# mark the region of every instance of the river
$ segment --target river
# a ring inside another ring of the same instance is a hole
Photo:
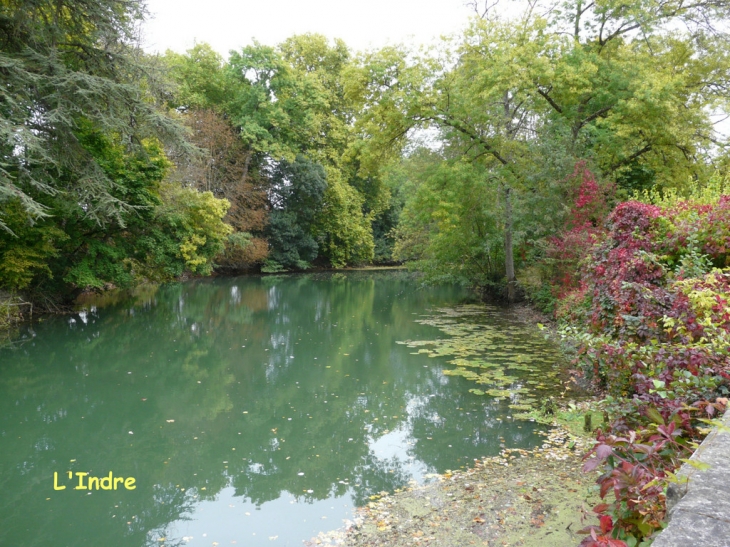
[[[435,310],[469,301],[469,292],[454,286],[424,287],[406,272],[352,272],[198,280],[142,289],[130,296],[114,294],[87,300],[76,314],[46,318],[24,326],[12,347],[0,350],[0,546],[98,546],[138,547],[155,545],[226,546],[298,546],[321,531],[336,528],[372,495],[428,480],[429,475],[468,465],[476,458],[498,454],[501,447],[532,448],[542,441],[536,423],[513,419],[508,400],[468,392],[473,385],[463,377],[443,375],[450,356],[428,356],[400,341],[448,339],[443,331],[423,319]],[[510,328],[528,330],[512,321]]]

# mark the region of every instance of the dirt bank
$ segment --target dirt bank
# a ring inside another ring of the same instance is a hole
[[[424,545],[444,547],[481,546],[501,546],[567,547],[579,544],[582,536],[575,533],[582,528],[581,514],[599,502],[592,477],[581,472],[581,454],[585,453],[590,440],[573,436],[565,429],[557,427],[549,433],[542,447],[531,451],[507,450],[499,457],[477,461],[472,469],[441,475],[435,482],[382,497],[359,510],[355,518],[345,528],[314,537],[307,545],[354,547],[394,547]]]

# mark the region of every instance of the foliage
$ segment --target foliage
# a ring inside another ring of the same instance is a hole
[[[35,277],[53,276],[48,264],[49,259],[58,255],[58,244],[62,242],[67,238],[65,233],[52,225],[40,222],[34,223],[22,206],[20,200],[16,199],[5,202],[1,207],[8,231],[0,231],[0,287],[15,291],[26,288]]]
[[[254,264],[262,263],[269,254],[268,243],[264,238],[252,236],[249,232],[232,232],[225,243],[225,247],[222,253],[215,258],[215,264],[216,268],[221,270],[228,269],[239,270]]]
[[[174,264],[180,274],[185,270],[198,274],[206,275],[212,272],[212,260],[222,252],[232,230],[230,226],[224,223],[223,219],[229,207],[227,200],[215,198],[211,192],[200,192],[170,185],[163,188],[164,206],[160,208],[156,219],[160,226],[177,245],[178,249],[174,256],[178,260],[172,260],[169,255],[164,257]],[[237,244],[241,244],[240,238]]]
[[[365,263],[373,260],[374,244],[371,223],[374,215],[363,215],[364,198],[357,190],[340,179],[337,171],[329,170],[327,188],[323,197],[323,206],[318,216],[314,230],[322,242],[322,253],[334,267],[341,267],[353,263]]]
[[[445,163],[460,159],[473,162],[501,195],[490,202],[489,214],[501,220],[495,231],[503,240],[504,277],[509,288],[519,263],[544,258],[546,238],[561,228],[574,199],[570,167],[583,160],[589,160],[596,179],[625,192],[626,188],[650,185],[681,188],[690,177],[705,182],[712,170],[714,142],[723,142],[714,131],[707,112],[723,103],[721,89],[728,76],[727,64],[717,56],[724,48],[719,27],[709,32],[707,26],[725,17],[719,2],[701,2],[689,6],[652,2],[629,8],[623,4],[563,3],[558,7],[531,1],[515,20],[488,17],[475,20],[459,38],[419,55],[394,47],[363,56],[348,91],[366,106],[355,125],[367,136],[365,159],[403,150],[414,129],[428,128],[437,132]],[[585,235],[574,226],[576,241],[565,241],[577,257]],[[411,255],[421,265],[431,264],[430,257]],[[537,210],[545,213],[537,222],[529,219]],[[681,21],[686,31],[673,31]],[[643,172],[642,185],[634,184]],[[534,290],[542,290],[538,280]]]
[[[168,51],[161,59],[141,57],[134,47],[134,24],[144,16],[144,8],[136,2],[70,0],[60,10],[45,0],[26,6],[16,1],[2,5],[1,118],[0,222],[29,228],[40,247],[4,239],[6,285],[16,287],[51,281],[80,287],[132,283],[141,276],[164,280],[183,270],[207,272],[212,250],[225,242],[217,264],[232,271],[269,259],[267,268],[303,268],[318,260],[337,266],[376,260],[406,259],[433,279],[448,279],[516,294],[518,276],[529,297],[550,309],[555,296],[579,287],[578,262],[602,236],[601,220],[614,196],[636,191],[643,201],[673,200],[690,195],[693,186],[719,189],[711,174],[728,160],[709,114],[725,108],[728,74],[724,0],[685,3],[652,1],[640,4],[564,2],[543,11],[547,3],[530,1],[516,18],[476,17],[461,34],[417,54],[399,45],[356,55],[341,41],[314,34],[295,35],[275,46],[251,43],[224,59],[207,44],[197,44],[183,55]],[[662,225],[671,248],[653,250],[659,262],[685,277],[727,265],[721,206],[703,227],[695,220],[706,215],[694,206],[675,211],[686,227]],[[196,200],[216,218],[220,204],[205,197],[159,189],[161,166],[149,146],[157,137],[176,168],[169,179],[231,203],[225,219],[237,235],[229,238],[202,216],[191,221]],[[315,203],[286,198],[287,178],[276,170],[304,162],[320,167],[327,182]],[[160,62],[168,69],[167,115],[160,110],[160,81],[152,65]],[[193,154],[171,118],[181,120],[190,130]],[[633,269],[646,257],[631,255]],[[92,133],[108,144],[93,146]]]
[[[179,54],[169,50],[165,53],[164,60],[169,70],[169,74],[176,86],[169,100],[170,106],[184,111],[207,110],[213,108],[220,108],[228,99],[230,92],[230,86],[224,70],[223,58],[207,44],[196,44],[184,54]]]
[[[612,536],[633,545],[661,529],[664,512],[663,488],[699,436],[699,419],[711,418],[725,407],[714,399],[730,394],[730,270],[713,267],[727,265],[728,195],[713,202],[672,201],[664,207],[633,201],[619,204],[607,218],[605,238],[592,247],[586,260],[582,262],[583,274],[577,288],[563,298],[558,316],[567,325],[589,326],[580,336],[579,360],[583,369],[609,396],[613,422],[605,432],[600,432],[593,457],[585,466],[589,471],[601,466],[604,472],[599,479],[602,498],[612,491],[616,501],[599,506],[595,512],[612,518]],[[593,527],[584,545],[596,540],[599,528]]]
[[[374,247],[374,262],[379,263],[387,263],[395,261],[394,250],[396,239],[396,231],[401,219],[402,212],[411,190],[410,185],[411,176],[407,160],[389,164],[382,172],[383,183],[387,191],[388,199],[387,203],[383,206],[381,214],[375,216],[372,223]]]
[[[87,288],[133,285],[143,279],[168,280],[185,272],[209,273],[213,257],[220,252],[230,229],[220,221],[229,205],[211,195],[161,184],[170,167],[162,143],[181,151],[190,150],[180,126],[159,108],[160,89],[154,59],[144,57],[136,48],[136,26],[146,13],[140,2],[70,0],[60,3],[43,0],[36,2],[4,2],[0,8],[2,88],[0,92],[0,225],[0,288],[70,295]]]
[[[593,507],[593,511],[600,515],[601,529],[605,539],[609,539],[608,533],[613,531],[613,537],[626,542],[622,545],[649,545],[653,532],[663,529],[666,507],[665,489],[668,482],[676,480],[673,472],[692,454],[694,444],[690,441],[698,435],[688,423],[688,414],[694,412],[711,415],[725,410],[725,404],[701,402],[691,407],[687,407],[665,419],[654,407],[645,410],[650,423],[645,423],[637,430],[629,429],[624,421],[618,420],[612,426],[613,432],[598,432],[596,445],[586,456],[584,471],[591,472],[600,466],[603,471],[597,481],[600,486],[601,499],[613,492],[614,501]],[[590,526],[582,531],[591,534],[580,545],[595,546],[597,526]],[[604,524],[611,521],[611,525],[607,530]]]
[[[342,153],[342,142],[346,137],[345,121],[348,110],[341,103],[339,89],[339,73],[348,60],[349,52],[345,44],[338,40],[331,48],[322,35],[304,35],[293,37],[276,47],[265,46],[258,43],[242,48],[240,52],[232,52],[226,68],[232,87],[227,107],[233,121],[240,129],[241,138],[246,145],[275,159],[293,161],[298,153],[311,153],[316,160],[323,161],[326,157],[335,158]]]
[[[197,45],[183,56],[168,52],[165,58],[179,90],[169,103],[185,113],[184,119],[193,130],[193,142],[205,150],[202,159],[179,160],[178,174],[187,184],[211,190],[232,202],[227,221],[238,231],[250,233],[254,238],[248,248],[258,262],[268,257],[267,269],[305,268],[318,257],[338,267],[353,262],[367,262],[373,259],[373,230],[389,207],[389,193],[376,169],[367,173],[362,167],[363,146],[352,127],[358,103],[346,94],[352,61],[350,51],[341,40],[331,42],[321,35],[307,34],[292,37],[273,47],[254,43],[232,53],[225,64],[206,44]],[[327,213],[317,217],[313,223],[304,220],[295,201],[286,202],[279,194],[277,167],[304,161],[317,164],[326,171],[329,183],[323,203]],[[237,252],[226,252],[220,263],[227,268],[235,267],[234,256],[244,256]]]
[[[586,162],[582,161],[576,164],[573,174],[566,183],[567,188],[577,188],[575,200],[565,221],[563,231],[558,235],[549,238],[544,264],[548,267],[547,277],[551,285],[558,287],[559,294],[564,294],[580,284],[580,264],[594,245],[600,241],[604,233],[603,221],[608,212],[607,195],[611,189],[601,188],[592,173],[587,169]]]
[[[209,192],[202,193],[163,181],[170,165],[159,143],[153,140],[143,142],[141,150],[130,151],[117,139],[111,139],[88,124],[80,124],[76,137],[107,178],[114,181],[111,196],[127,204],[128,210],[101,225],[87,215],[87,203],[66,199],[62,194],[52,197],[39,194],[39,198],[53,216],[32,222],[17,202],[4,207],[14,233],[0,235],[0,249],[3,253],[0,280],[3,288],[38,290],[70,296],[86,288],[100,289],[110,285],[126,287],[145,279],[160,281],[173,279],[186,271],[201,274],[210,273],[213,258],[222,251],[230,229],[222,220],[228,207],[228,202],[216,198]],[[73,177],[73,173],[64,173],[60,180]]]
[[[318,256],[319,246],[313,234],[313,226],[323,207],[323,203],[328,186],[325,170],[319,165],[311,162],[300,155],[293,163],[281,161],[271,171],[272,189],[272,200],[274,207],[270,214],[269,221],[266,231],[267,238],[272,247],[269,257],[268,269],[304,269]]]
[[[663,207],[672,207],[683,201],[689,201],[698,205],[707,205],[715,202],[730,189],[727,176],[723,176],[720,172],[716,172],[704,183],[694,180],[690,180],[681,188],[649,188],[633,194],[633,200]]]
[[[499,231],[500,220],[490,210],[490,206],[497,198],[495,190],[482,171],[472,164],[464,161],[442,162],[436,154],[422,151],[406,163],[413,178],[411,195],[406,202],[396,234],[394,257],[399,260],[413,261],[417,268],[425,272],[429,280],[445,279],[456,280],[467,284],[476,283],[483,286],[498,282],[504,274],[502,259],[503,253]]]
[[[134,28],[145,12],[142,4],[136,1],[104,0],[97,2],[70,0],[60,3],[47,0],[28,2],[12,0],[0,6],[0,71],[3,83],[0,92],[0,201],[18,200],[31,222],[50,215],[43,197],[61,196],[84,203],[86,216],[98,223],[121,219],[122,214],[131,210],[125,199],[114,192],[115,182],[76,136],[79,123],[87,124],[102,132],[115,135],[131,149],[143,153],[142,140],[153,136],[178,141],[182,135],[175,124],[157,110],[153,96],[154,82],[134,51]],[[6,221],[0,217],[0,228],[6,228]]]
[[[189,110],[182,119],[192,130],[191,142],[202,149],[202,154],[185,156],[177,160],[176,169],[171,178],[185,186],[211,192],[217,197],[228,199],[230,207],[224,221],[233,228],[235,237],[228,239],[225,252],[217,259],[218,267],[229,269],[244,269],[264,260],[268,253],[268,243],[262,236],[268,220],[268,197],[266,193],[267,182],[256,169],[254,153],[243,144],[226,117],[212,109]]]

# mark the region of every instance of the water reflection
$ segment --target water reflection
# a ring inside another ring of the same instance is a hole
[[[407,274],[321,275],[196,281],[161,287],[146,287],[130,298],[107,295],[72,316],[50,319],[25,330],[25,342],[0,355],[0,545],[201,545],[237,543],[241,545],[298,545],[321,530],[334,528],[373,493],[390,491],[432,473],[468,464],[473,458],[497,453],[501,445],[529,447],[540,442],[532,424],[510,421],[507,403],[469,394],[467,380],[442,376],[445,360],[416,355],[396,340],[438,337],[438,329],[413,322],[430,307],[452,304],[465,296],[458,288],[421,289]],[[53,474],[69,471],[136,477],[137,489],[129,491],[53,491]]]

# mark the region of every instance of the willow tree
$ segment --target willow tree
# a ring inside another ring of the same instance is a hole
[[[709,113],[726,105],[725,89],[728,82],[727,49],[718,29],[727,13],[727,2],[629,2],[619,1],[595,3],[576,1],[545,5],[530,1],[520,17],[509,20],[489,17],[474,19],[464,34],[440,49],[418,57],[387,49],[363,61],[359,82],[352,88],[366,106],[360,129],[369,136],[373,151],[404,143],[413,127],[437,127],[446,153],[479,164],[502,196],[494,206],[501,210],[508,299],[515,299],[516,279],[514,264],[515,200],[542,194],[554,202],[567,201],[569,189],[555,191],[554,181],[565,177],[576,160],[588,159],[606,179],[617,181],[638,167],[651,171],[654,184],[678,184],[689,176],[704,177],[712,160],[711,147],[724,144],[713,130]]]

